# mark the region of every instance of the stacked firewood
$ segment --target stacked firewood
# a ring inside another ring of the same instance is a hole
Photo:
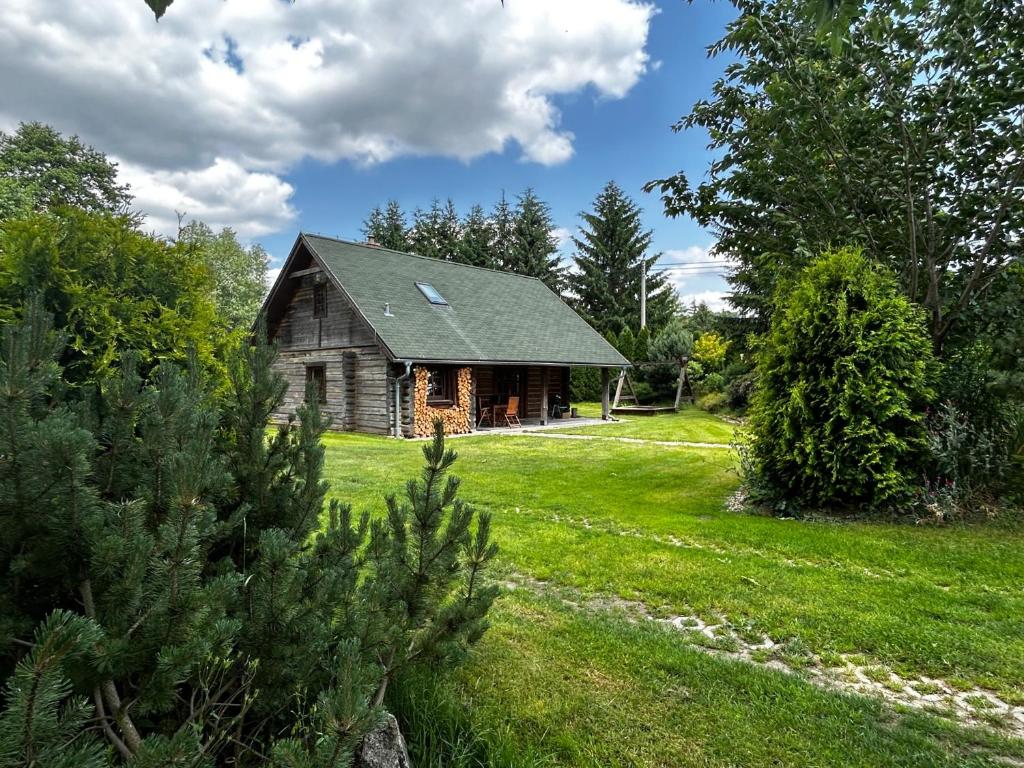
[[[428,370],[423,367],[415,367],[415,384],[413,401],[414,415],[414,424],[413,431],[416,436],[429,436],[433,434],[433,424],[438,417],[442,420],[446,435],[472,432],[472,376],[470,368],[460,368],[456,373],[456,397],[453,406],[439,407],[427,404],[427,386]]]

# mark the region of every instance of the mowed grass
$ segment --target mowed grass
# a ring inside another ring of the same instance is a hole
[[[653,415],[618,415],[613,417],[618,421],[607,424],[573,427],[558,426],[557,432],[613,437],[624,437],[660,441],[699,442],[721,444],[730,444],[734,437],[735,425],[691,405],[685,405],[676,413],[664,413]],[[583,403],[577,405],[580,415],[593,418],[600,417],[601,403]]]
[[[1024,756],[1021,748],[992,737],[958,733],[933,716],[895,712],[877,702],[821,690],[793,676],[706,656],[655,622],[630,622],[614,611],[582,609],[559,600],[559,590],[569,590],[580,599],[618,597],[642,603],[655,615],[719,616],[810,654],[857,653],[909,677],[925,675],[990,689],[1012,702],[1024,704],[1024,537],[1019,530],[990,526],[939,529],[887,524],[803,522],[731,513],[723,504],[739,484],[730,451],[502,435],[454,439],[462,498],[493,513],[495,538],[502,548],[496,577],[546,581],[550,594],[518,589],[502,597],[494,611],[494,626],[453,679],[418,679],[397,687],[392,704],[406,720],[414,750],[429,765],[930,765],[985,764],[990,753]],[[327,435],[327,473],[333,496],[379,514],[388,492],[401,492],[406,480],[420,473],[422,444],[362,436]]]

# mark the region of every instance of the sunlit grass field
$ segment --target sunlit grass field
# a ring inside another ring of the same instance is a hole
[[[815,686],[800,676],[709,655],[651,618],[683,615],[725,619],[751,633],[767,635],[795,655],[829,657],[854,653],[907,677],[927,676],[994,691],[1010,703],[1024,704],[1024,536],[1019,529],[996,525],[939,529],[904,524],[807,522],[731,513],[725,503],[739,486],[732,451],[598,440],[564,440],[535,436],[490,435],[452,440],[463,499],[492,512],[501,554],[493,576],[510,587],[493,610],[493,627],[455,674],[440,678],[423,670],[395,686],[390,704],[403,719],[417,765],[646,765],[655,766],[752,765],[998,765],[997,758],[1024,758],[1022,743],[976,729],[964,731],[946,719]],[[325,438],[331,494],[357,508],[382,512],[386,493],[399,493],[422,466],[421,443],[333,433]],[[696,410],[591,428],[597,436],[628,428],[640,439],[728,443],[733,426]],[[636,618],[615,605],[642,606],[648,618]]]

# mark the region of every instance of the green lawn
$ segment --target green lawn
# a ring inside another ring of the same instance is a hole
[[[616,423],[576,427],[560,427],[551,431],[612,437],[625,437],[661,441],[696,442],[728,444],[733,440],[735,425],[693,406],[685,406],[677,413],[669,413],[646,416],[615,415]],[[577,406],[581,415],[591,417],[600,417],[601,403],[584,403]]]
[[[727,511],[724,503],[738,484],[730,451],[523,436],[482,436],[454,440],[463,498],[494,513],[494,535],[502,549],[496,578],[525,585],[503,596],[494,611],[494,626],[453,680],[435,681],[424,674],[396,688],[391,704],[404,718],[414,753],[427,765],[987,765],[991,755],[1024,757],[1024,745],[979,731],[962,732],[943,718],[894,708],[873,699],[825,690],[794,675],[703,654],[688,635],[616,609],[616,601],[658,616],[723,617],[749,635],[766,634],[780,645],[771,653],[795,666],[815,653],[828,660],[843,652],[911,678],[928,675],[964,687],[981,686],[1018,705],[1024,701],[1024,534],[1008,527],[935,528],[863,523],[818,523],[750,516]],[[398,491],[421,467],[421,444],[355,435],[328,435],[327,472],[334,496],[380,513],[385,492]],[[689,436],[657,439],[708,441],[707,414],[690,410],[651,418],[635,429],[681,431]]]

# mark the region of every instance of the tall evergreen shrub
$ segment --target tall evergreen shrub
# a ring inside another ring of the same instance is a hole
[[[907,497],[923,466],[925,447],[924,413],[931,394],[927,381],[933,356],[922,312],[901,295],[894,280],[871,264],[858,249],[844,249],[822,255],[799,275],[792,287],[779,295],[771,326],[759,352],[757,385],[750,413],[750,441],[747,454],[749,486],[779,506],[821,507],[863,505],[872,508],[893,505]]]

